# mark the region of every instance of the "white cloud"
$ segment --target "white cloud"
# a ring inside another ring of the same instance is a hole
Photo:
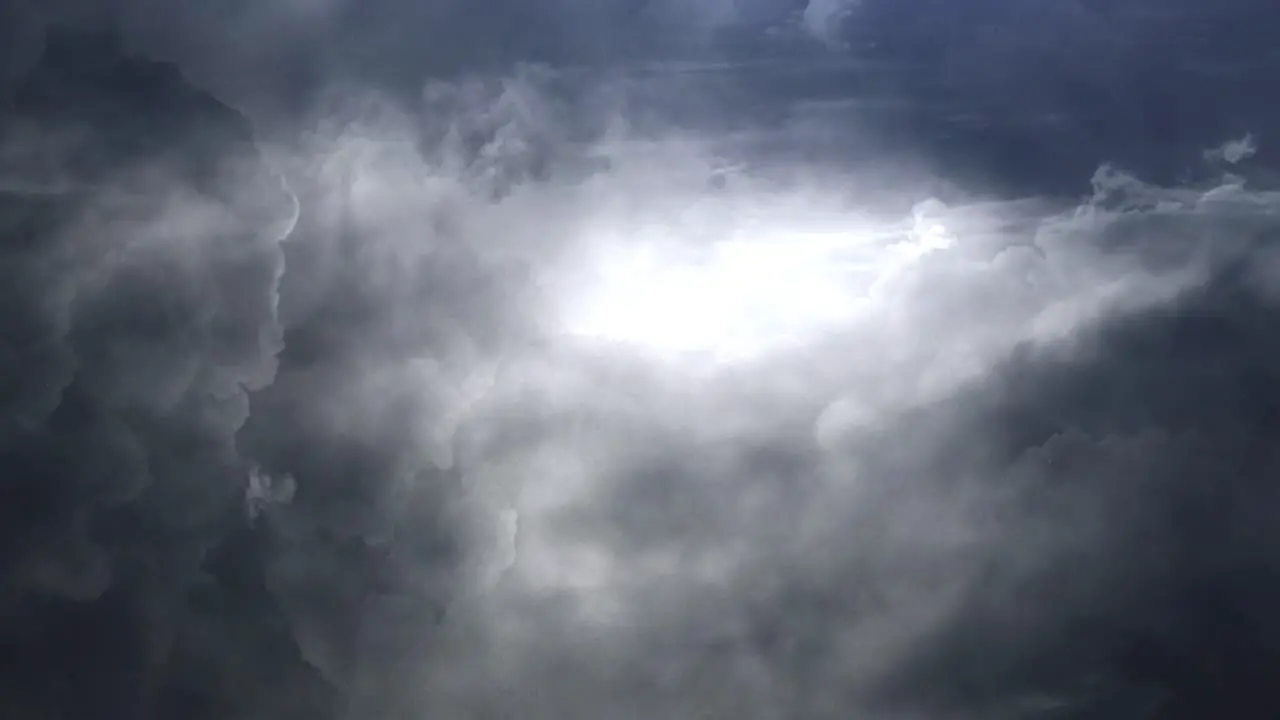
[[[1250,133],[1238,139],[1225,141],[1221,146],[1204,151],[1205,158],[1209,160],[1216,160],[1230,164],[1237,164],[1254,156],[1258,149],[1255,136]]]
[[[1106,167],[1095,176],[1092,195],[1078,207],[1041,199],[941,203],[924,184],[901,183],[895,204],[911,209],[895,219],[845,189],[877,182],[878,167],[863,167],[870,178],[798,173],[786,182],[739,167],[719,189],[706,181],[726,161],[696,137],[638,139],[593,147],[609,164],[586,180],[517,180],[498,200],[479,192],[465,154],[424,166],[397,141],[410,118],[340,134],[332,148],[354,183],[347,218],[359,224],[364,270],[345,266],[375,292],[393,338],[424,337],[390,354],[374,343],[364,351],[372,371],[389,373],[378,394],[333,409],[375,414],[407,395],[422,416],[422,444],[459,474],[476,532],[469,536],[475,590],[453,607],[438,651],[451,668],[421,670],[426,709],[458,711],[504,701],[481,698],[477,688],[492,682],[524,698],[553,665],[567,675],[577,697],[543,695],[545,713],[567,712],[626,680],[626,669],[652,651],[665,662],[686,662],[701,650],[678,629],[719,617],[730,629],[750,612],[752,593],[781,592],[795,571],[826,583],[857,565],[876,607],[839,632],[853,686],[871,685],[949,618],[998,526],[983,523],[989,497],[976,490],[941,491],[935,476],[895,491],[891,476],[863,462],[869,451],[909,453],[935,436],[885,437],[910,412],[944,403],[985,380],[1018,348],[1070,356],[1101,322],[1158,307],[1197,287],[1239,248],[1209,241],[1222,222],[1246,236],[1275,205],[1272,197],[1228,186],[1210,192],[1158,187]],[[501,146],[523,151],[522,132],[543,137],[549,106],[522,101],[518,122],[503,125]],[[763,703],[799,702],[765,680],[726,679]],[[896,491],[893,522],[873,523],[877,506]],[[636,638],[642,632],[673,638],[670,650],[653,650]],[[537,90],[507,83],[500,92],[527,99]],[[426,359],[433,370],[429,383],[407,370]],[[483,392],[475,393],[474,367],[486,368]],[[478,162],[502,166],[502,148]]]
[[[848,20],[861,4],[862,0],[809,0],[802,15],[802,24],[807,31],[819,39],[830,42],[835,41],[842,24]]]

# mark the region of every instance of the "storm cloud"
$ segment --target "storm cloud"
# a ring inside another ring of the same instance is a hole
[[[1033,11],[994,3],[496,3],[317,2],[5,6],[13,39],[0,147],[0,403],[0,706],[6,717],[1115,718],[1273,717],[1278,706],[1266,672],[1277,661],[1274,496],[1278,196],[1266,123],[1276,112],[1247,88],[1266,68],[1242,33],[1265,20],[1240,1],[1219,12],[1122,13],[1077,3]],[[1160,66],[1194,27],[1209,45]]]

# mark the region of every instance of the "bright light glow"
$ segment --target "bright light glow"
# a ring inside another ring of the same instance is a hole
[[[873,309],[872,290],[883,278],[952,242],[944,227],[917,217],[913,224],[891,228],[858,228],[855,220],[849,230],[791,230],[758,225],[734,229],[721,236],[694,241],[672,228],[647,228],[630,232],[608,231],[595,236],[585,277],[575,290],[567,316],[567,328],[572,335],[623,345],[653,355],[674,358],[695,357],[719,362],[743,360],[798,345],[855,321],[859,314]]]

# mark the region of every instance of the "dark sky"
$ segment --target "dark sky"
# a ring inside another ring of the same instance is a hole
[[[1016,2],[1012,0],[474,0],[263,0],[0,3],[4,77],[0,130],[0,717],[129,720],[276,718],[963,719],[1280,717],[1271,671],[1280,666],[1280,491],[1279,160],[1272,149],[1275,14],[1261,2]]]

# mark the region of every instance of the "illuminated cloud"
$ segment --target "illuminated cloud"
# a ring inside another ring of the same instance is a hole
[[[1039,107],[1016,118],[980,106],[981,92],[941,93],[935,64],[911,65],[911,38],[893,38],[901,67],[846,57],[719,58],[739,20],[784,17],[800,5],[515,3],[245,3],[120,5],[128,45],[182,59],[186,75],[253,109],[263,133],[250,143],[245,120],[165,67],[133,67],[162,113],[89,92],[69,106],[48,75],[36,95],[73,122],[9,125],[4,158],[0,407],[0,644],[12,673],[0,678],[0,716],[230,717],[837,718],[1091,716],[1214,716],[1236,701],[1273,718],[1260,668],[1273,667],[1275,422],[1275,193],[1250,178],[1212,176],[1220,159],[1245,173],[1251,142],[1224,146],[1190,186],[1150,178],[1141,162],[1153,102],[1137,89],[1102,110],[1065,105],[1055,121],[1124,140],[1085,148],[1047,130]],[[960,70],[990,70],[980,90],[1046,96],[1070,83],[1022,56],[969,52]],[[1041,32],[1107,70],[1132,70],[1028,12],[1001,52]],[[656,27],[691,47],[648,49],[667,62],[600,63]],[[809,2],[801,24],[830,41],[853,4]],[[947,5],[950,53],[996,5]],[[867,1],[855,9],[888,23],[922,8]],[[1010,90],[1002,85],[1025,66],[1052,79]],[[1224,137],[1186,129],[1185,158]],[[88,179],[79,164],[101,150],[112,160]],[[1071,28],[1112,27],[1081,6]],[[135,141],[146,161],[111,154]],[[516,61],[572,57],[553,69]]]

